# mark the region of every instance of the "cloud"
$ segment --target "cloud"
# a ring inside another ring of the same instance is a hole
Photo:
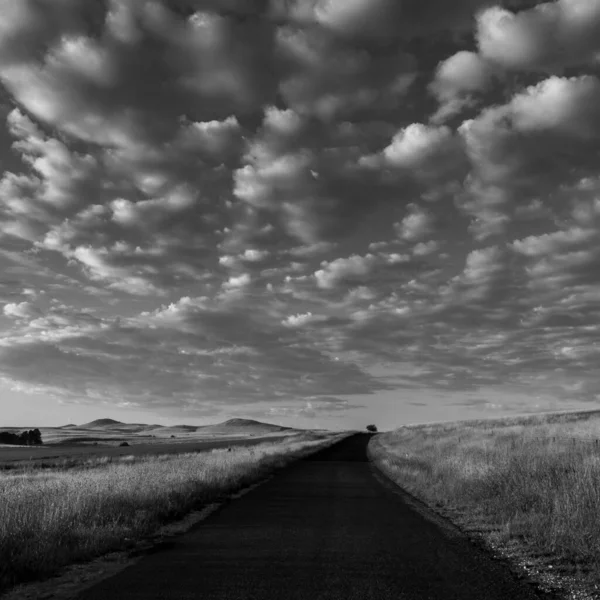
[[[364,256],[354,255],[347,258],[339,258],[329,263],[325,262],[322,269],[317,270],[314,274],[318,287],[327,289],[335,287],[340,282],[362,277],[368,275],[378,262],[378,258],[375,255],[369,254]]]
[[[9,318],[22,319],[26,319],[36,313],[34,306],[29,302],[24,301],[19,303],[9,303],[4,305],[3,310],[3,314]]]
[[[273,40],[274,30],[266,19],[243,23],[211,12],[197,12],[183,19],[159,2],[135,2],[115,0],[105,13],[101,4],[78,10],[74,2],[63,2],[50,15],[43,4],[27,0],[19,10],[8,9],[0,42],[4,59],[0,68],[0,78],[19,102],[37,118],[60,127],[72,135],[91,142],[122,146],[135,140],[162,139],[177,128],[178,117],[183,113],[195,120],[200,113],[203,121],[223,119],[238,111],[256,110],[275,91],[270,69],[263,68],[272,55],[268,54],[269,40]],[[104,37],[90,38],[86,21],[97,23],[103,21]],[[146,69],[149,53],[163,59],[155,61],[152,69]],[[52,24],[44,28],[44,21]]]
[[[409,241],[416,241],[421,239],[431,233],[433,224],[431,215],[422,208],[414,204],[408,206],[409,212],[400,223],[394,224],[398,234],[402,239]]]
[[[418,123],[414,123],[396,132],[390,144],[382,150],[381,155],[364,157],[361,162],[366,166],[384,165],[393,168],[410,171],[413,175],[430,176],[438,176],[448,170],[454,170],[461,159],[460,140],[455,137],[451,129],[445,126],[429,126]]]
[[[280,14],[291,18],[297,22],[305,24],[317,23],[335,33],[351,40],[365,40],[382,39],[388,42],[398,36],[402,41],[426,35],[434,35],[442,30],[451,30],[458,33],[467,30],[477,9],[490,4],[487,0],[462,0],[453,4],[452,8],[438,0],[429,0],[425,2],[413,0],[401,3],[390,0],[318,0],[314,2],[276,2],[275,6],[280,9]]]
[[[228,279],[223,285],[224,289],[228,290],[241,288],[246,286],[250,284],[251,280],[251,276],[246,273],[237,276],[233,276]]]
[[[515,128],[524,132],[548,129],[562,132],[578,137],[597,136],[600,130],[600,111],[598,104],[600,97],[600,82],[596,77],[590,76],[563,78],[554,76],[526,89],[525,93],[516,95],[509,104]]]
[[[393,13],[394,5],[390,0],[377,0],[370,2],[363,0],[351,0],[347,3],[340,0],[325,0],[316,4],[315,14],[320,24],[340,32],[352,35],[364,35],[365,29],[372,34],[378,34],[387,26],[386,22]]]
[[[471,106],[474,102],[473,95],[485,91],[491,82],[493,70],[489,64],[476,53],[462,50],[456,53],[439,64],[434,79],[429,86],[429,90],[435,95],[440,103],[439,110],[429,119],[433,123],[438,124],[460,112],[466,107]]]
[[[184,297],[175,303],[130,319],[102,319],[67,306],[55,308],[39,319],[32,320],[20,333],[6,334],[0,339],[0,352],[4,373],[29,385],[53,391],[63,388],[66,396],[78,396],[81,401],[93,402],[97,396],[146,403],[153,408],[190,404],[202,399],[234,403],[250,403],[271,399],[311,395],[363,392],[382,385],[352,364],[340,363],[299,342],[291,330],[275,323],[268,323],[255,310],[242,313],[239,307],[221,308],[208,299]],[[26,313],[22,309],[11,307],[10,312]]]
[[[322,321],[328,319],[322,315],[315,315],[311,312],[293,315],[288,316],[283,322],[284,325],[292,327],[301,327],[307,324]]]
[[[439,242],[432,240],[428,242],[420,242],[413,247],[413,253],[418,256],[426,256],[437,251],[439,247]]]
[[[478,14],[476,35],[478,47],[483,57],[508,69],[526,70],[552,72],[566,67],[592,64],[598,61],[600,24],[600,8],[596,2],[583,0],[558,0],[554,2],[540,3],[529,9],[516,13],[497,6],[488,8]]]
[[[388,57],[378,56],[359,46],[345,43],[322,28],[302,28],[286,26],[279,28],[276,38],[278,50],[291,67],[280,83],[279,90],[288,107],[303,115],[311,115],[330,120],[350,115],[357,111],[366,109],[388,111],[405,96],[415,79],[416,60],[400,47],[391,51]],[[317,12],[317,21],[322,25],[327,11]],[[365,32],[365,22],[360,26]],[[388,0],[374,0],[378,2],[388,2]],[[346,2],[344,11],[350,6]]]
[[[444,402],[471,391],[475,399],[517,393],[591,401],[600,396],[596,363],[600,207],[597,157],[600,149],[600,86],[597,72],[599,11],[592,1],[529,2],[513,12],[486,1],[296,0],[201,2],[115,0],[91,3],[0,0],[0,81],[3,99],[0,145],[0,299],[0,377],[14,385],[74,401],[214,415],[240,410],[310,420],[324,414],[340,419],[355,406],[337,398],[405,387]]]
[[[512,243],[512,247],[518,252],[527,256],[534,257],[554,254],[561,250],[574,249],[578,246],[582,246],[597,236],[597,232],[592,229],[584,229],[580,227],[575,227],[568,230],[560,230],[538,236],[530,236],[521,240],[516,240]]]
[[[287,111],[283,113],[269,107],[265,112],[261,128],[249,144],[241,165],[234,173],[233,193],[244,203],[248,223],[264,219],[269,224],[280,223],[285,235],[307,247],[335,243],[346,235],[348,231],[373,211],[373,194],[378,205],[384,207],[390,192],[378,179],[377,173],[368,174],[356,166],[362,154],[360,146],[365,144],[374,128],[376,138],[383,138],[388,132],[369,126],[346,127],[343,123],[332,125]],[[243,226],[233,231],[230,242],[237,245],[259,244],[256,228]],[[372,199],[367,202],[368,193]]]

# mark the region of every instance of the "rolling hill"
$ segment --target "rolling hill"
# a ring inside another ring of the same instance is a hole
[[[153,424],[130,424],[107,418],[102,418],[80,425],[68,427],[79,430],[100,430],[106,432],[128,432],[141,434],[180,435],[192,434],[221,435],[263,435],[280,432],[292,432],[293,428],[281,426],[249,419],[233,418],[218,424],[201,426],[191,425],[183,425],[164,426]]]
[[[238,433],[251,434],[264,434],[288,431],[292,431],[292,428],[271,424],[249,419],[233,418],[219,424],[205,426],[201,428],[203,432],[218,434]]]
[[[127,425],[126,424],[116,420],[108,418],[102,418],[104,419],[99,419],[77,426],[78,428],[83,429],[109,428],[117,426]]]

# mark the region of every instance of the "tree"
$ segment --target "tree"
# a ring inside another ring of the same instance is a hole
[[[42,445],[42,440],[41,433],[38,428],[33,430],[25,431],[19,434],[8,432],[0,432],[0,443],[18,445]]]
[[[38,428],[31,430],[22,432],[19,437],[20,439],[19,443],[23,445],[41,445],[42,443],[41,433]]]
[[[14,444],[16,445],[20,443],[20,436],[11,432],[7,432],[3,431],[4,432],[0,432],[0,444]]]
[[[372,424],[368,425],[367,424],[366,430],[372,433],[374,433],[378,431],[376,425]]]
[[[41,445],[42,443],[41,433],[39,429],[35,429],[31,430],[21,433],[21,437],[26,445]]]
[[[41,433],[39,429],[36,428],[30,431],[30,435],[34,445],[42,445],[42,438]]]

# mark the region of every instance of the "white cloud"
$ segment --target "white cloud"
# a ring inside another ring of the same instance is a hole
[[[308,312],[302,314],[290,315],[281,322],[286,326],[295,327],[302,327],[308,324],[315,323],[326,320],[327,318],[326,316],[313,314],[312,312]]]
[[[467,255],[464,273],[464,278],[470,282],[477,282],[488,277],[491,272],[498,268],[500,259],[502,255],[501,251],[496,245],[478,250],[474,250]]]
[[[9,303],[4,305],[3,310],[3,314],[7,317],[18,319],[26,319],[31,318],[36,315],[36,311],[34,307],[30,302],[25,301],[18,303]]]
[[[246,249],[240,257],[243,260],[250,262],[259,262],[263,260],[269,256],[269,252],[265,250],[250,249]]]
[[[426,256],[431,254],[437,251],[439,247],[439,243],[433,239],[428,242],[421,242],[415,245],[412,250],[413,254],[417,256]]]
[[[394,4],[393,0],[321,0],[316,4],[315,15],[319,23],[336,31],[351,35],[376,35],[386,30],[389,25],[389,19],[393,12]]]
[[[400,238],[409,241],[418,241],[429,235],[433,230],[433,221],[431,215],[421,207],[411,203],[408,207],[408,213],[401,222],[395,224],[395,228]]]
[[[589,64],[597,60],[597,56],[600,51],[600,6],[595,0],[558,0],[554,2],[539,3],[532,8],[515,13],[497,6],[486,9],[479,13],[477,21],[477,43],[483,57],[508,69],[551,71],[570,66]]]
[[[251,277],[247,272],[238,276],[231,276],[223,285],[224,290],[233,290],[241,288],[248,286],[251,282]]]
[[[441,104],[438,110],[430,119],[432,123],[439,123],[459,112],[464,108],[472,104],[472,95],[485,90],[491,82],[493,71],[489,64],[476,53],[462,50],[458,52],[439,64],[434,79],[428,88],[437,98]]]
[[[592,76],[561,78],[554,76],[526,89],[524,93],[517,94],[512,100],[509,106],[515,127],[524,132],[543,129],[552,129],[583,138],[600,136],[600,81]]]
[[[314,274],[317,284],[319,288],[328,289],[333,288],[339,283],[348,279],[365,277],[374,268],[378,261],[377,256],[370,254],[364,256],[354,255],[347,258],[338,258],[333,261],[322,263],[323,269],[317,270]]]
[[[434,160],[447,151],[453,151],[455,143],[451,130],[446,127],[431,127],[417,123],[400,130],[394,137],[390,145],[383,150],[383,156],[389,165],[404,168],[417,168]]]
[[[512,243],[512,247],[518,252],[524,255],[532,257],[547,255],[585,244],[598,236],[598,232],[593,229],[584,229],[580,227],[576,227],[568,230],[562,230],[537,236],[530,236],[521,240],[516,240]]]

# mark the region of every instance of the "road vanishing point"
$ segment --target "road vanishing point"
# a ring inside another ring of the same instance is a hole
[[[79,600],[135,599],[152,600],[529,600],[540,598],[531,586],[517,579],[503,562],[496,561],[469,541],[458,529],[411,506],[397,486],[378,473],[367,457],[368,434],[356,434],[281,471],[274,477],[210,515],[187,532],[115,575],[80,593]]]

